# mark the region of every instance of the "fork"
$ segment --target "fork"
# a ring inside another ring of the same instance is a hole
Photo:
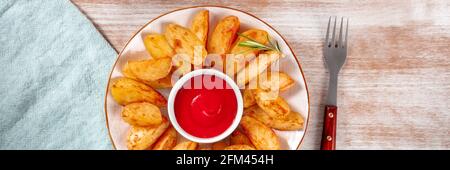
[[[338,74],[341,68],[345,62],[347,54],[348,28],[348,18],[346,19],[345,34],[345,40],[343,33],[344,18],[342,17],[340,22],[339,37],[336,37],[336,25],[337,17],[334,17],[334,25],[332,30],[331,41],[329,36],[330,30],[330,24],[332,21],[332,16],[329,19],[326,35],[323,51],[325,62],[328,68],[329,72],[329,79],[328,94],[326,103],[325,107],[324,124],[322,136],[321,146],[321,150],[335,150],[337,115],[337,90]]]

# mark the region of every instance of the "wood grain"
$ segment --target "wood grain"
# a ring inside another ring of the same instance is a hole
[[[450,1],[430,1],[426,0],[408,1],[403,0],[393,1],[374,1],[370,0],[352,1],[332,1],[328,0],[310,1],[279,0],[269,1],[262,0],[238,1],[171,1],[157,0],[153,1],[137,0],[132,1],[124,0],[117,1],[107,0],[72,0],[90,19],[116,50],[120,51],[132,34],[151,19],[165,12],[182,7],[198,5],[222,5],[240,9],[252,13],[269,23],[287,39],[300,60],[309,86],[311,103],[311,118],[302,149],[319,149],[322,129],[324,102],[327,87],[328,75],[322,59],[322,45],[329,16],[344,16],[350,18],[349,38],[350,42],[349,55],[346,63],[340,73],[338,95],[339,118],[337,128],[336,149],[450,149],[450,108]]]
[[[336,106],[332,105],[325,105],[324,114],[324,119],[323,124],[324,124],[322,132],[321,146],[321,150],[335,150],[336,148],[336,130],[337,116],[337,112],[338,108]]]

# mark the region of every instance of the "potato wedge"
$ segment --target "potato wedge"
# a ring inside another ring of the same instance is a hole
[[[234,75],[236,74],[246,66],[251,60],[255,58],[261,50],[244,46],[240,46],[239,43],[251,40],[258,42],[262,44],[266,44],[268,41],[268,34],[266,31],[257,29],[249,29],[241,34],[234,43],[234,44],[229,53],[235,55],[231,57],[227,57],[226,65],[226,73],[229,75]]]
[[[253,90],[248,89],[244,89],[242,94],[243,96],[243,102],[244,108],[248,108],[256,104],[256,100],[254,95],[252,91]]]
[[[255,78],[260,74],[266,70],[272,63],[276,61],[283,55],[279,53],[274,51],[268,51],[260,55],[249,63],[245,68],[241,70],[237,73],[237,77],[236,81],[238,86],[240,87],[244,87],[245,85],[246,84]]]
[[[172,75],[176,77],[178,76],[179,77],[188,73],[194,70],[193,69],[193,68],[200,67],[200,65],[193,67],[192,66],[191,61],[188,60],[190,59],[183,58],[186,56],[182,55],[175,55],[173,58],[172,62],[175,67],[174,68]]]
[[[225,146],[224,150],[255,150],[255,148],[251,146],[247,145],[231,145],[226,147]]]
[[[177,133],[174,127],[172,126],[170,126],[161,136],[154,145],[153,148],[153,150],[171,150],[176,145],[177,141]]]
[[[244,55],[252,53],[256,55],[260,52],[260,50],[244,46],[239,46],[239,43],[249,40],[248,38],[252,39],[253,40],[262,44],[267,44],[268,42],[268,34],[266,31],[258,29],[250,29],[240,34],[244,36],[239,36],[238,38],[231,49],[230,54],[242,54]]]
[[[191,64],[196,65],[201,65],[206,57],[207,53],[206,49],[203,43],[193,32],[188,29],[176,24],[167,24],[165,31],[165,36],[170,45],[175,51],[177,55],[182,55],[187,57],[186,60],[191,62]]]
[[[249,138],[244,134],[238,130],[237,130],[233,132],[230,138],[230,141],[231,145],[247,145],[253,147],[254,147]]]
[[[272,129],[268,127],[259,121],[247,115],[244,115],[241,120],[240,124],[243,130],[244,134],[246,134],[254,146],[259,150],[279,150],[281,147],[280,142],[277,136]]]
[[[212,144],[212,150],[222,150],[229,145],[227,143],[223,141],[218,141],[220,142],[216,142]]]
[[[240,25],[239,19],[235,16],[228,16],[219,21],[219,22],[216,26],[213,32],[212,32],[210,40],[208,42],[208,52],[212,54],[218,54],[223,55],[228,53],[231,48],[233,43],[237,36],[237,34],[236,34],[239,29]]]
[[[133,126],[154,126],[158,125],[162,123],[162,116],[159,108],[156,106],[150,103],[145,102],[141,102],[139,103],[133,103],[129,104],[124,107],[123,108],[121,115],[123,120],[129,124]]]
[[[273,71],[274,72],[269,72],[265,75],[267,75],[267,77],[260,77],[259,80],[258,84],[258,88],[265,91],[275,91],[279,90],[280,92],[285,91],[294,85],[295,82],[294,81],[290,76],[283,72],[279,72]]]
[[[198,146],[198,143],[190,141],[185,141],[187,142],[183,142],[176,145],[172,150],[196,150]]]
[[[172,82],[171,78],[172,80],[172,74],[170,74],[165,77],[157,80],[152,81],[148,81],[144,82],[146,84],[152,87],[153,88],[158,89],[171,88],[173,86],[171,80]]]
[[[138,80],[138,79],[132,72],[128,64],[128,61],[122,68],[122,73],[126,78],[135,79],[133,80]]]
[[[112,82],[110,87],[112,96],[116,102],[117,102],[121,105],[126,105],[131,103],[140,102],[148,102],[160,107],[166,106],[167,102],[165,98],[161,94],[150,87],[140,82],[127,78],[122,77],[117,79]]]
[[[248,115],[258,120],[269,127],[273,128],[274,129],[286,131],[303,129],[304,118],[299,114],[299,113],[291,111],[286,117],[272,117],[257,106],[252,106],[254,107],[249,108],[244,111],[244,114]]]
[[[209,11],[207,10],[201,10],[195,15],[192,21],[191,30],[199,39],[204,44],[202,45],[206,46],[206,42],[208,37],[209,21]]]
[[[153,127],[143,127],[133,126],[130,131],[127,137],[127,145],[128,149],[133,150],[141,150],[148,149],[153,144],[157,141],[157,140],[164,132],[168,127],[169,126],[169,122],[164,116],[163,121],[160,125]]]
[[[171,58],[174,54],[174,50],[172,49],[164,36],[160,34],[150,34],[144,37],[144,44],[146,48],[146,49],[152,57],[154,59],[167,58]]]
[[[268,93],[264,93],[260,92],[258,88],[255,93],[254,92],[257,105],[269,115],[272,117],[284,117],[288,115],[291,111],[291,110],[288,104],[283,98],[279,96],[275,97],[275,99],[271,99],[274,97],[266,97],[263,95]]]
[[[165,77],[157,80],[151,81],[141,80],[137,78],[131,72],[128,66],[126,65],[125,65],[122,71],[123,75],[128,78],[138,81],[150,86],[151,87],[157,89],[171,88],[172,86],[171,77],[172,79],[172,74],[170,73]]]
[[[172,59],[170,58],[161,58],[159,59],[144,60],[138,61],[128,61],[128,62],[124,67],[125,72],[130,72],[132,76],[136,77],[138,79],[148,81],[152,81],[160,79],[165,77],[170,73],[172,66]]]

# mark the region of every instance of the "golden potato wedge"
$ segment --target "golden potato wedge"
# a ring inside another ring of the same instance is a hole
[[[163,121],[160,125],[153,127],[143,127],[133,126],[130,131],[127,137],[127,145],[128,149],[133,150],[142,150],[147,149],[152,146],[168,127],[169,126],[169,122],[164,116]]]
[[[212,150],[222,150],[229,145],[227,143],[223,141],[218,141],[220,142],[216,142],[212,144]]]
[[[231,49],[229,53],[235,55],[232,57],[227,57],[227,62],[226,60],[227,65],[226,69],[227,75],[229,72],[229,75],[233,75],[237,73],[245,67],[251,60],[257,56],[260,51],[259,49],[247,47],[245,46],[240,46],[239,43],[251,40],[254,41],[258,42],[262,44],[266,44],[268,41],[268,35],[266,31],[257,29],[249,29],[241,34],[234,43],[233,47]]]
[[[153,59],[167,58],[171,58],[174,54],[174,50],[172,49],[164,36],[160,34],[150,34],[144,37],[144,44],[148,52],[149,52]]]
[[[170,73],[165,77],[157,80],[151,81],[141,80],[137,78],[131,72],[128,66],[126,65],[125,65],[122,71],[123,75],[128,78],[138,81],[150,86],[151,87],[157,89],[171,88],[172,86],[171,77],[172,79],[172,74]]]
[[[254,118],[258,120],[267,126],[272,128],[274,129],[286,131],[295,130],[299,130],[303,128],[304,119],[303,118],[299,113],[291,111],[286,117],[272,117],[257,106],[252,106],[254,107],[249,108],[244,111],[244,115],[245,114]]]
[[[173,80],[171,80],[172,78],[172,74],[170,74],[165,77],[157,80],[152,81],[148,81],[144,82],[146,84],[152,87],[153,88],[158,89],[171,88],[173,85],[171,81]]]
[[[243,96],[243,102],[244,108],[248,108],[256,104],[256,102],[255,97],[252,91],[253,90],[248,89],[244,89],[242,94]]]
[[[247,145],[231,145],[226,147],[225,146],[224,150],[255,150],[255,148],[251,146]]]
[[[198,146],[198,143],[190,141],[185,141],[187,142],[183,142],[176,145],[172,150],[196,150]]]
[[[129,124],[133,126],[154,126],[158,125],[162,123],[162,116],[159,108],[156,106],[150,103],[145,102],[141,102],[139,103],[133,103],[129,104],[124,107],[123,108],[121,115],[123,120]]]
[[[248,30],[243,32],[238,38],[231,49],[230,54],[242,54],[244,55],[252,53],[256,55],[258,54],[260,50],[258,49],[248,47],[244,46],[239,46],[239,43],[250,40],[247,38],[249,38],[254,41],[263,44],[267,44],[268,40],[268,34],[266,31],[258,29],[250,29]]]
[[[249,82],[255,78],[260,74],[266,70],[272,63],[276,61],[281,57],[282,57],[282,54],[274,51],[268,51],[266,52],[261,54],[249,63],[245,68],[241,70],[237,73],[236,82],[239,87],[243,87]]]
[[[201,10],[195,15],[192,21],[191,30],[199,39],[204,44],[202,45],[206,46],[206,42],[208,37],[209,21],[209,11],[207,10]]]
[[[122,77],[117,79],[112,82],[110,87],[112,96],[116,102],[117,102],[121,105],[126,105],[131,103],[140,102],[148,102],[160,107],[166,106],[167,102],[165,98],[161,94],[150,87],[140,82],[136,81],[132,79]]]
[[[278,72],[274,71],[272,72],[268,72],[266,75],[266,77],[261,76],[259,79],[258,86],[259,89],[266,91],[270,90],[271,91],[275,91],[279,90],[280,92],[285,91],[294,85],[295,82],[294,81],[290,76],[283,72]]]
[[[240,124],[243,130],[243,131],[248,137],[254,146],[259,150],[279,150],[281,147],[280,142],[277,136],[272,129],[268,127],[259,121],[247,115],[244,115],[241,120]]]
[[[188,73],[192,71],[194,67],[193,66],[189,60],[184,58],[186,56],[182,55],[175,55],[173,58],[172,62],[175,67],[174,67],[175,69],[173,71],[172,76],[179,77]],[[197,65],[199,66],[195,66],[195,67],[199,67],[202,65]]]
[[[238,130],[237,130],[233,132],[230,138],[230,141],[231,145],[247,145],[253,147],[253,145],[248,137],[244,134]]]
[[[210,148],[201,148],[198,150],[213,150]]]
[[[153,146],[153,150],[171,150],[176,145],[177,141],[177,133],[174,127],[172,126],[170,126],[161,136]]]
[[[172,59],[170,58],[161,58],[159,59],[144,60],[138,61],[128,61],[126,65],[124,67],[125,72],[131,72],[131,75],[137,78],[138,79],[148,81],[152,81],[160,79],[165,77],[170,73],[172,66]]]
[[[290,130],[299,130],[303,129],[304,120],[300,113],[294,112],[291,111],[286,117],[278,117],[274,119],[273,120],[272,118],[273,122],[270,127],[274,128],[274,129],[287,131]]]
[[[187,57],[186,60],[191,62],[191,64],[196,65],[201,65],[206,57],[207,53],[206,49],[203,43],[193,32],[188,29],[176,24],[167,24],[165,31],[165,36],[170,45],[175,51],[177,55],[182,55]]]
[[[239,29],[240,24],[239,19],[235,16],[228,16],[219,21],[219,22],[216,26],[213,32],[212,32],[210,40],[208,42],[208,52],[212,54],[218,54],[223,55],[228,53],[231,48],[233,43],[237,36],[237,34],[236,34]]]
[[[257,105],[269,115],[272,117],[284,117],[288,115],[291,111],[291,110],[288,104],[283,98],[279,96],[275,97],[275,99],[271,99],[274,97],[266,97],[263,95],[268,93],[264,93],[260,92],[258,88],[255,93],[254,92]]]
[[[128,61],[122,68],[122,73],[126,78],[135,79],[133,80],[138,80],[137,78],[132,72],[128,64]]]

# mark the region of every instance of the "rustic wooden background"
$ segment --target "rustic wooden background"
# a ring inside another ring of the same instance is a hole
[[[95,25],[116,50],[120,51],[132,34],[151,19],[163,13],[182,7],[201,5],[222,5],[240,9],[252,13],[270,24],[286,38],[299,58],[309,86],[311,103],[311,116],[307,134],[301,149],[319,149],[322,126],[324,100],[327,88],[328,75],[323,63],[322,45],[329,16],[344,16],[350,18],[349,38],[350,46],[347,62],[340,74],[338,97],[339,116],[338,120],[337,149],[450,149],[450,108],[450,0],[436,1],[421,0],[417,1],[375,1],[371,0],[353,1],[332,1],[328,0],[312,1],[277,0],[272,1],[264,0],[217,1],[211,2],[206,1],[126,0],[72,0],[79,8]]]

